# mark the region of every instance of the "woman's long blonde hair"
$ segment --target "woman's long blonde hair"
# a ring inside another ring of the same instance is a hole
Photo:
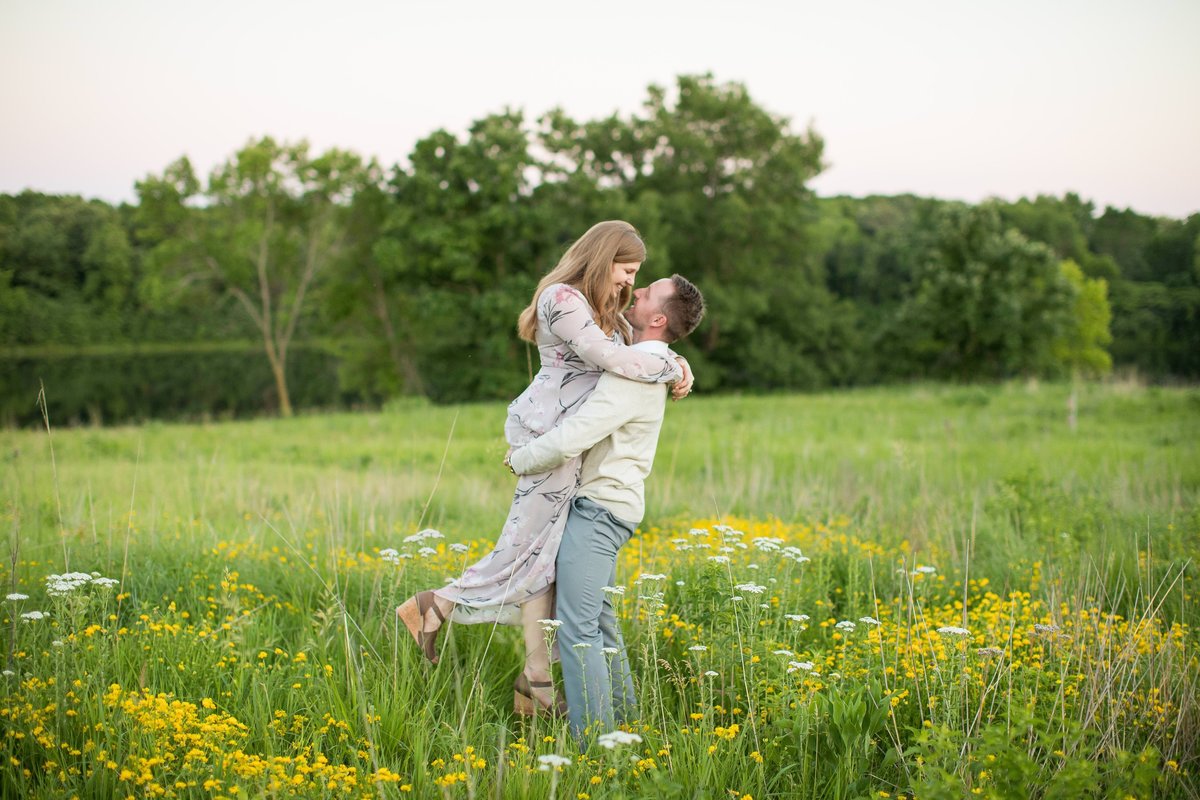
[[[530,304],[518,317],[518,336],[527,341],[536,343],[538,299],[545,288],[556,283],[568,284],[581,292],[593,310],[595,322],[610,337],[614,330],[620,330],[628,343],[628,328],[620,314],[630,301],[633,291],[626,285],[617,296],[613,294],[612,267],[614,263],[637,263],[645,260],[646,252],[644,243],[635,228],[627,222],[615,220],[600,222],[593,226],[568,249],[557,264],[539,283]]]

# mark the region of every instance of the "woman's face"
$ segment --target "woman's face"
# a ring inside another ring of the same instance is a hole
[[[627,286],[631,288],[634,286],[636,275],[642,262],[613,262],[611,275],[613,286],[613,292],[614,296],[619,294],[623,288]]]

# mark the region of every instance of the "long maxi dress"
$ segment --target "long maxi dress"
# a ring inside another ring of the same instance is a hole
[[[542,365],[529,386],[509,406],[505,429],[506,440],[517,448],[554,427],[560,420],[574,414],[592,392],[603,370],[644,382],[674,382],[683,376],[676,360],[625,346],[618,331],[608,338],[594,321],[592,311],[581,292],[565,284],[554,284],[543,290],[538,299],[536,340]],[[520,605],[547,592],[555,579],[555,562],[571,502],[578,487],[581,457],[573,458],[547,473],[519,477],[510,510],[494,549],[435,594],[456,604],[453,620],[464,623],[520,624]]]

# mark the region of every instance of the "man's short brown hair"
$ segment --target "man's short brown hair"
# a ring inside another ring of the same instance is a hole
[[[662,313],[667,317],[666,338],[667,342],[675,342],[692,333],[702,320],[706,310],[704,299],[699,289],[680,274],[673,274],[670,279],[675,289],[674,294],[662,304]]]

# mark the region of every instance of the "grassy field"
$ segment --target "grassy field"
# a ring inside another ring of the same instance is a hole
[[[641,742],[580,754],[558,724],[513,718],[510,686],[522,659],[516,630],[469,625],[451,629],[442,665],[429,669],[388,623],[391,609],[414,590],[440,584],[485,551],[503,519],[514,481],[501,466],[503,405],[444,407],[402,402],[379,413],[188,425],[0,432],[8,593],[3,619],[7,653],[1,786],[4,796],[747,797],[1200,797],[1200,669],[1196,647],[1196,557],[1200,552],[1200,391],[1115,384],[1080,386],[1072,426],[1066,385],[1013,384],[989,388],[927,386],[802,396],[694,398],[669,407],[641,534],[622,553],[620,603],[638,680],[641,719],[629,726]],[[67,572],[99,573],[106,581],[46,581]],[[567,767],[539,762],[552,753],[571,758]],[[405,541],[431,527],[445,537]]]

